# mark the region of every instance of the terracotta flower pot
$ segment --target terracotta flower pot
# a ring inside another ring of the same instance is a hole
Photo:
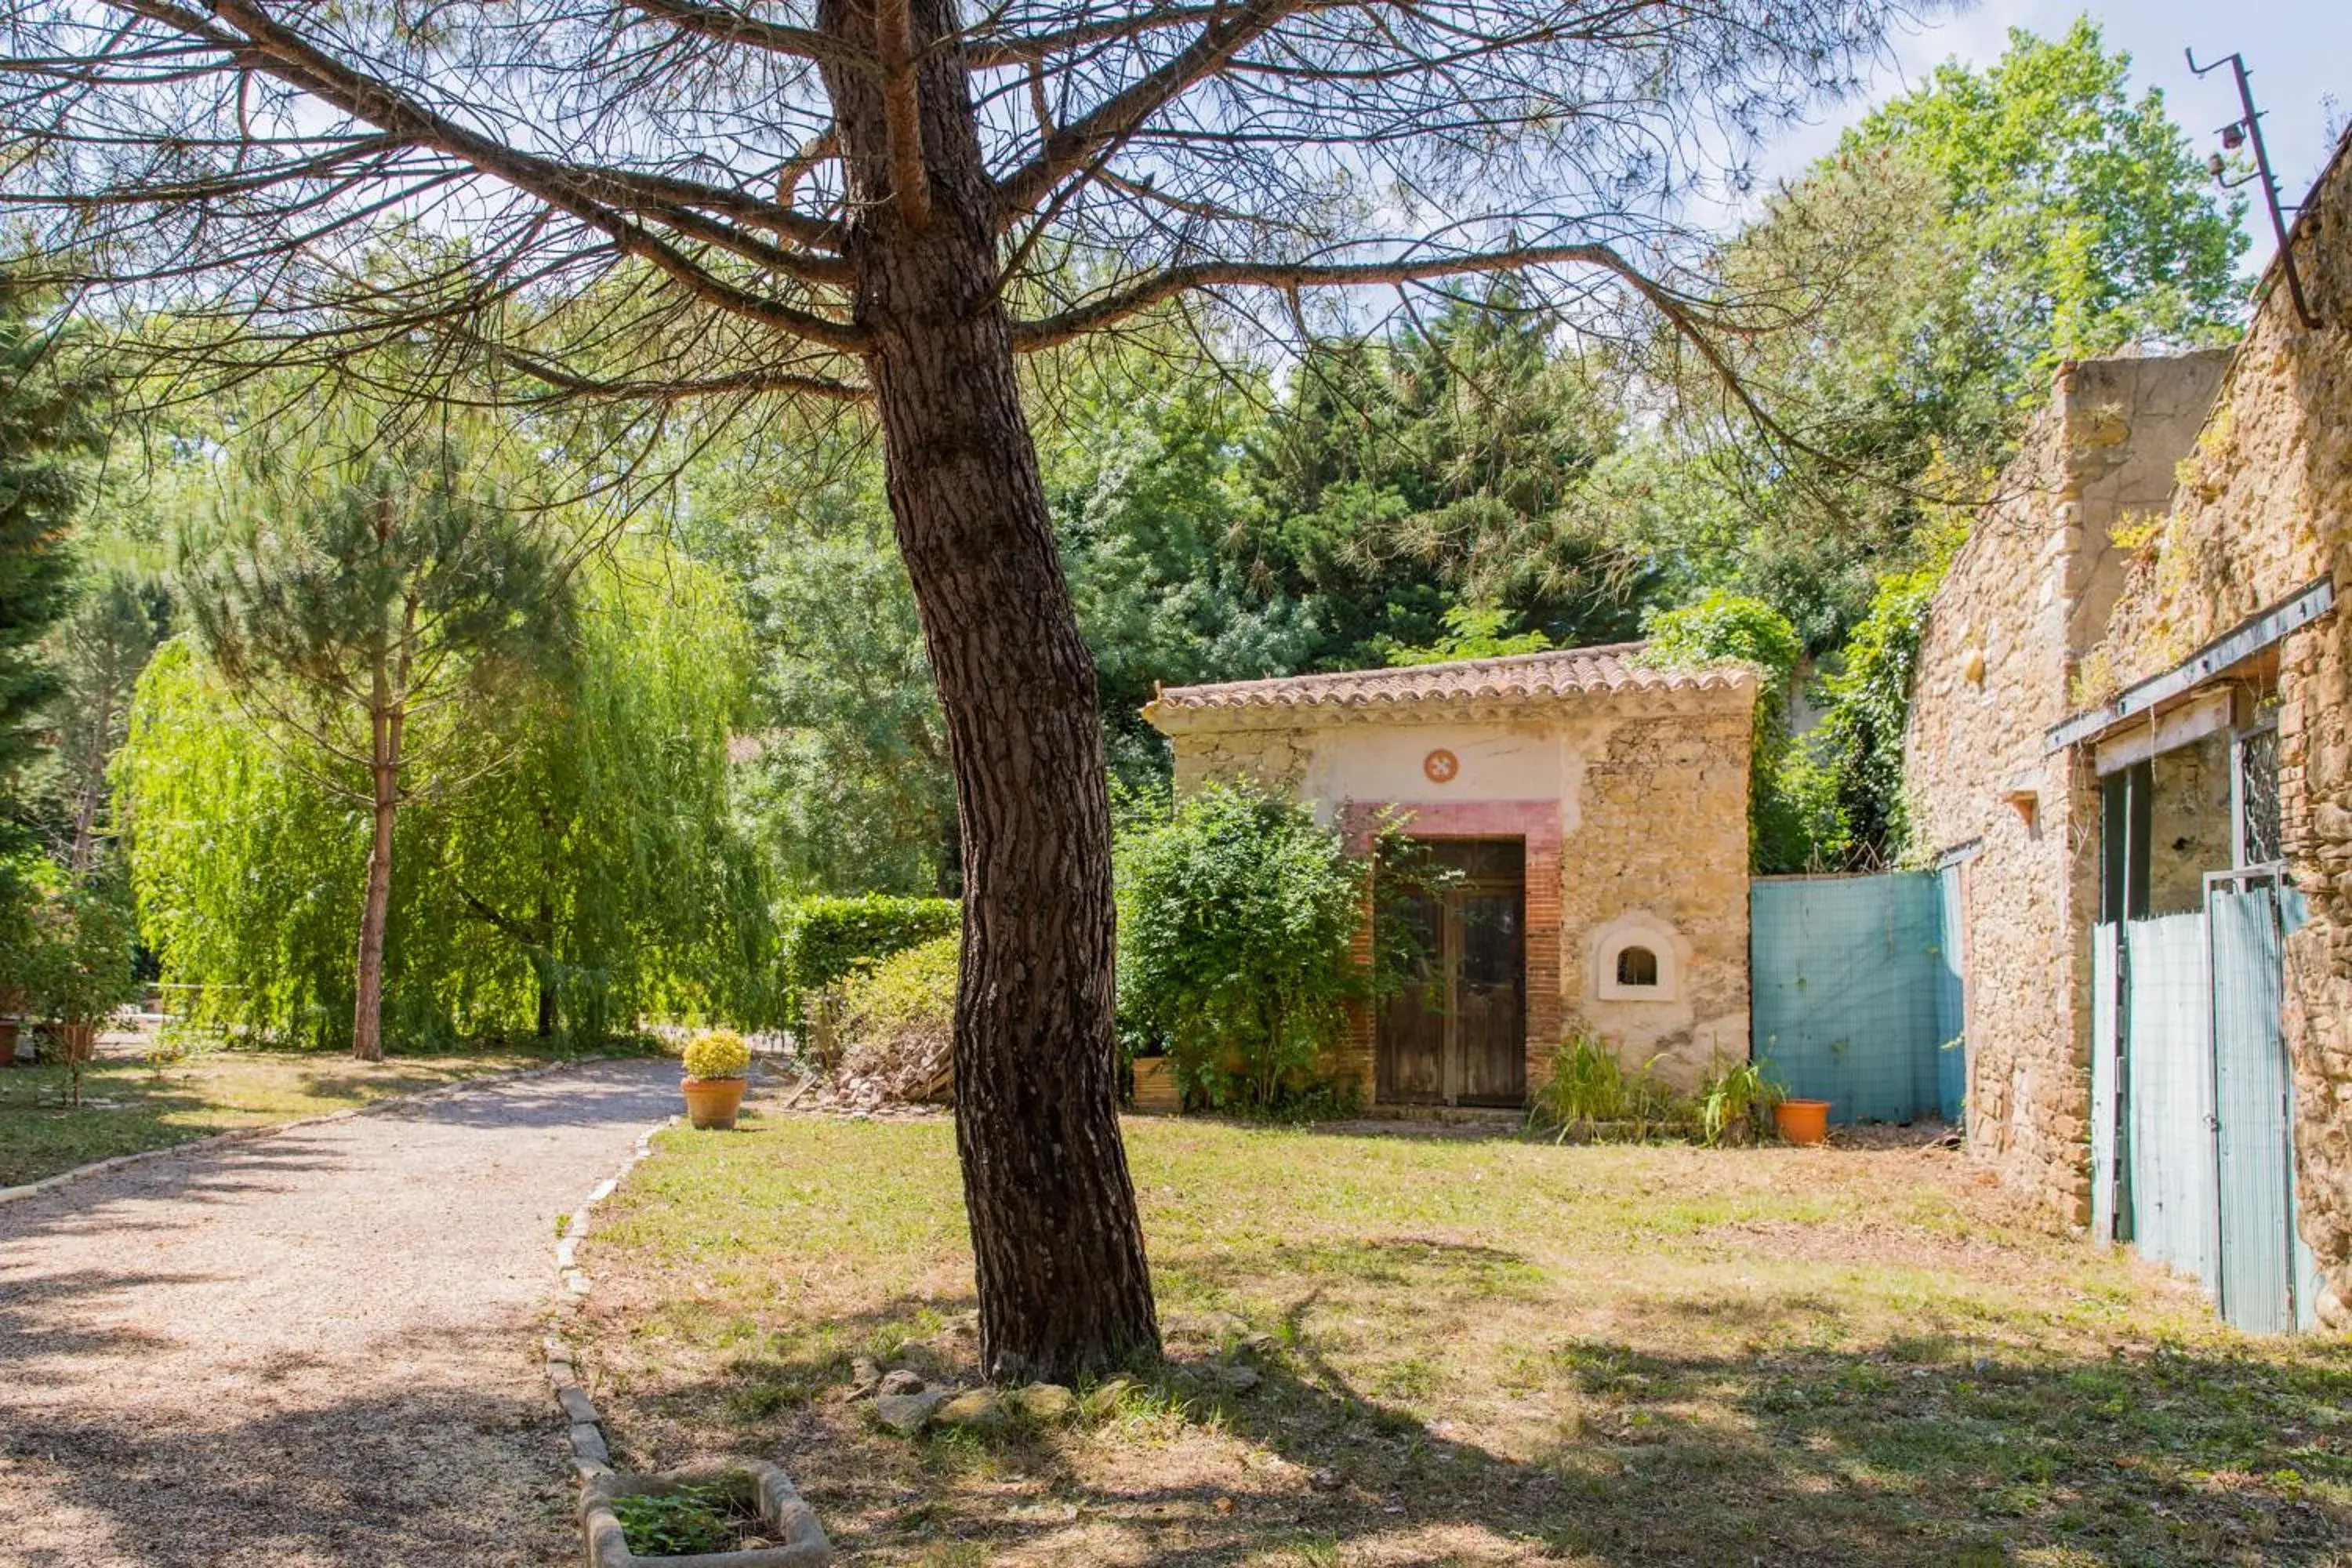
[[[1784,1142],[1798,1145],[1817,1145],[1824,1143],[1827,1138],[1827,1117],[1832,1102],[1819,1100],[1790,1099],[1780,1101],[1774,1108],[1775,1125],[1780,1136]]]
[[[681,1083],[691,1125],[698,1130],[732,1130],[736,1124],[740,1104],[748,1086],[748,1077],[709,1079],[684,1079]]]

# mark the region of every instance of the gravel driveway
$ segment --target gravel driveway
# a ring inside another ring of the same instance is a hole
[[[0,1208],[0,1564],[35,1568],[202,1564],[399,1564],[405,1568],[484,1568],[568,1563],[577,1556],[564,1436],[542,1377],[537,1328],[555,1291],[552,1254],[558,1219],[625,1158],[637,1133],[677,1106],[675,1063],[643,1059],[584,1065],[254,1141],[164,1157]]]

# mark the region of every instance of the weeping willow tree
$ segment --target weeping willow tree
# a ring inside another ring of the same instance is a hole
[[[765,1020],[774,949],[765,875],[733,820],[728,738],[747,690],[747,638],[733,602],[707,572],[646,548],[578,570],[573,635],[531,702],[473,716],[467,745],[499,763],[395,817],[385,923],[383,1016],[387,1037],[425,1047],[537,1031],[588,1039],[627,1031],[644,1011]],[[373,819],[364,805],[322,787],[187,637],[166,644],[142,678],[115,776],[143,938],[162,957],[172,1006],[199,1026],[318,1047],[346,1043]]]
[[[773,1014],[776,952],[768,868],[738,822],[728,740],[750,703],[752,651],[736,596],[711,570],[646,548],[629,550],[583,583],[585,609],[569,672],[556,699],[520,715],[513,731],[519,761],[450,803],[424,873],[444,888],[456,916],[518,953],[532,973],[536,1032],[596,1037],[627,1026],[640,1010],[762,1023]]]

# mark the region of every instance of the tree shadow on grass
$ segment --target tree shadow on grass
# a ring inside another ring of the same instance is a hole
[[[1311,1290],[1256,1329],[1259,1348],[1241,1346],[1231,1331],[1175,1336],[1176,1360],[1151,1373],[1107,1423],[908,1440],[876,1430],[864,1405],[841,1400],[856,1354],[968,1380],[974,1363],[953,1323],[969,1300],[902,1298],[871,1312],[746,1346],[719,1370],[611,1406],[625,1457],[656,1467],[716,1448],[765,1455],[791,1468],[850,1561],[953,1562],[959,1550],[1022,1562],[1097,1560],[1195,1564],[1341,1562],[1359,1552],[1396,1562],[1568,1561],[1625,1565],[1752,1563],[1996,1564],[2031,1549],[2072,1551],[2085,1564],[2340,1563],[2352,1516],[2352,1363],[2326,1345],[2004,1362],[1933,1332],[1835,1349],[1661,1352],[1654,1342],[1564,1336],[1524,1348],[1539,1370],[1509,1423],[1468,1429],[1435,1399],[1370,1390],[1324,1349],[1323,1306]],[[1431,1253],[1416,1265],[1431,1287],[1465,1262]],[[1228,1388],[1226,1366],[1246,1363],[1261,1378],[1247,1393]],[[1753,1304],[1724,1300],[1691,1308],[1693,1318],[1736,1315]],[[1510,1272],[1508,1254],[1468,1266]],[[1809,1301],[1805,1322],[1835,1304]]]

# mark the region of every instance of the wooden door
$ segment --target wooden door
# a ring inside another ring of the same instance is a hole
[[[1376,1099],[1382,1103],[1433,1104],[1444,1102],[1444,1065],[1447,1005],[1444,945],[1446,922],[1444,906],[1435,899],[1419,897],[1397,900],[1382,912],[1407,923],[1419,953],[1402,988],[1383,999],[1377,1023]]]
[[[1525,1016],[1524,843],[1515,840],[1431,840],[1424,846],[1433,862],[1453,871],[1455,879],[1438,895],[1399,900],[1390,912],[1410,923],[1423,955],[1408,983],[1383,1003],[1377,1026],[1376,1094],[1381,1102],[1517,1106],[1525,1098]]]

